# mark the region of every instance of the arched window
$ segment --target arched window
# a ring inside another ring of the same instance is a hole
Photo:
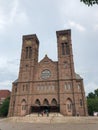
[[[66,82],[64,86],[66,91],[68,88],[67,83]]]
[[[47,99],[44,99],[43,104],[44,106],[48,106],[49,104],[49,103]]]
[[[25,85],[23,85],[23,92],[25,89]]]
[[[53,99],[51,102],[52,107],[53,106],[57,106],[57,102],[56,99]]]
[[[65,43],[66,47],[66,55],[69,55],[70,53],[69,44],[67,43]]]
[[[22,116],[26,115],[27,109],[27,103],[25,99],[24,98],[21,102],[21,114]]]
[[[72,88],[72,84],[70,83],[66,84],[68,85],[68,89],[71,90]]]
[[[26,91],[28,91],[28,84],[26,84]]]
[[[25,102],[26,104],[26,100],[24,99],[23,98],[22,103]]]
[[[40,106],[41,104],[39,99],[36,99],[35,104],[35,105]]]
[[[62,43],[62,55],[69,55],[70,54],[70,50],[69,45],[68,43]]]
[[[13,101],[13,108],[15,105],[15,101]]]
[[[65,43],[62,43],[62,55],[65,55]]]
[[[15,93],[17,93],[17,86],[15,89]]]
[[[33,48],[29,47],[29,58],[31,58],[32,54],[32,49]]]
[[[26,47],[26,58],[28,58],[28,47]]]
[[[29,58],[33,57],[32,56],[32,47],[26,47],[26,59]]]
[[[68,98],[66,102],[66,106],[67,112],[71,112],[72,114],[72,103],[71,99]]]
[[[26,100],[24,98],[21,103],[22,109],[22,110],[26,110]]]
[[[83,104],[82,99],[80,99],[80,105],[82,108]]]
[[[78,85],[77,88],[78,86],[78,91],[82,90],[81,89],[81,87],[79,83]]]

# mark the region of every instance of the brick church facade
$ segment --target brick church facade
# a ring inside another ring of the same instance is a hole
[[[38,63],[39,45],[39,41],[36,35],[37,34],[29,35],[24,35],[23,38],[21,57],[20,64],[19,75],[17,80],[13,82],[12,91],[8,116],[22,116],[37,112],[39,112],[43,111],[47,109],[50,112],[60,112],[62,115],[67,116],[75,116],[78,114],[81,116],[86,116],[87,114],[87,110],[85,94],[83,82],[83,80],[79,75],[75,73],[72,49],[71,38],[71,30],[62,30],[56,32],[57,40],[58,57],[58,61],[53,61],[49,59],[47,55],[39,62]],[[51,54],[51,49],[50,52]]]

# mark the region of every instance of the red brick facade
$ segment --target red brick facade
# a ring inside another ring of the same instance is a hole
[[[72,49],[71,38],[71,30],[64,30],[56,32],[57,38],[58,58],[58,61],[53,61],[49,59],[47,55],[39,62],[38,61],[39,45],[39,41],[36,35],[37,34],[23,36],[22,52],[21,55],[20,66],[18,79],[14,82],[13,83],[11,98],[9,112],[9,116],[21,116],[32,113],[33,112],[37,112],[41,111],[47,108],[49,112],[59,112],[64,115],[67,116],[74,116],[78,114],[82,116],[86,116],[87,114],[86,100],[85,95],[83,83],[83,79],[77,74],[75,73]],[[51,49],[50,52],[51,54]]]
[[[11,92],[8,90],[0,90],[0,105],[2,105],[2,103],[6,98],[10,96]]]

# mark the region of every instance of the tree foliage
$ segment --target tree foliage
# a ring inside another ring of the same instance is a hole
[[[93,112],[98,112],[98,98],[89,98],[88,100],[87,98],[88,111],[88,113],[89,115],[93,115]]]
[[[98,97],[98,89],[97,89],[93,92],[95,93],[95,97]]]
[[[3,103],[0,108],[0,116],[5,117],[7,116],[9,107],[10,97],[6,98],[3,102]]]
[[[93,90],[95,91],[93,92],[88,93],[87,99],[88,98],[98,98],[98,89],[95,89],[97,90]]]
[[[87,97],[88,98],[95,98],[95,94],[92,92],[90,92]]]
[[[98,0],[81,0],[82,3],[83,1],[86,5],[91,6],[95,4],[98,4]]]
[[[97,88],[94,92],[90,92],[87,97],[87,100],[88,112],[89,115],[93,115],[93,112],[98,112],[98,90]]]

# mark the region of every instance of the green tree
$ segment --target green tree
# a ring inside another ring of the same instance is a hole
[[[87,101],[88,113],[89,115],[93,115],[93,112],[98,112],[98,89],[94,90],[94,92],[90,92],[87,97]]]
[[[88,99],[87,100],[88,112],[89,115],[93,115],[93,112],[98,112],[98,98],[93,99],[95,98],[90,98]]]
[[[91,6],[95,4],[98,4],[98,0],[80,0],[80,1],[85,3],[86,5]]]
[[[95,96],[98,97],[98,89],[97,89],[93,92],[95,92]]]
[[[90,92],[87,97],[88,98],[92,98],[90,99],[95,98],[95,94],[92,92]]]
[[[5,117],[7,116],[9,107],[10,97],[6,98],[3,102],[2,106],[0,108],[0,116]]]

